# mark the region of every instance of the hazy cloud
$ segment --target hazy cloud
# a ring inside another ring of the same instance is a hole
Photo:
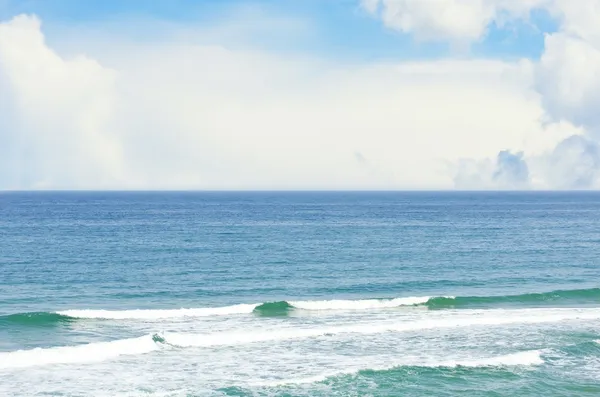
[[[192,45],[179,41],[154,43],[100,42],[82,37],[88,56],[65,57],[47,45],[36,17],[21,16],[0,25],[0,72],[9,88],[2,91],[3,113],[0,119],[3,146],[0,150],[4,163],[2,188],[85,188],[314,189],[453,188],[453,173],[446,165],[460,158],[494,156],[502,146],[531,151],[554,140],[537,121],[541,111],[537,100],[528,94],[529,72],[520,65],[496,61],[437,61],[348,65],[327,63],[304,57],[293,57],[249,50],[233,50],[217,46]],[[368,162],[368,168],[357,163],[356,147]]]
[[[538,0],[522,1],[500,0],[381,0],[362,3],[366,9],[381,18],[383,23],[390,28],[409,33],[421,40],[470,43],[483,39],[491,23],[499,23],[518,19],[527,20],[532,10],[543,9],[555,18],[559,25],[559,31],[546,34],[544,50],[540,60],[532,62],[534,87],[539,94],[545,114],[544,121],[552,123],[569,123],[574,126],[583,128],[582,134],[578,133],[559,142],[556,147],[543,154],[508,146],[521,153],[517,155],[507,151],[500,152],[496,161],[499,167],[491,181],[487,177],[492,167],[492,160],[464,160],[458,164],[455,182],[457,187],[468,186],[495,187],[500,182],[509,186],[523,185],[527,179],[534,181],[533,186],[548,188],[587,188],[596,187],[598,170],[597,151],[600,133],[600,67],[600,0]]]
[[[410,18],[397,26],[428,39],[478,40],[491,20],[512,17],[525,19],[532,7],[546,6],[561,22],[561,30],[547,36],[545,50],[540,62],[508,62],[470,59],[391,63],[338,64],[305,57],[210,45],[190,44],[187,34],[158,42],[132,42],[99,35],[64,38],[72,49],[79,46],[86,56],[67,56],[48,46],[37,18],[22,15],[0,25],[0,188],[193,188],[197,189],[348,188],[354,189],[439,188],[499,189],[593,187],[597,182],[597,150],[599,73],[597,29],[587,16],[593,12],[558,1],[446,1],[449,16],[461,9],[464,24],[474,22],[472,27],[453,26],[455,18],[441,21],[428,2],[382,0],[365,5],[393,20],[408,11]]]

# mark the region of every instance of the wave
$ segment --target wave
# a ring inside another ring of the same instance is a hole
[[[175,318],[196,317],[224,316],[253,313],[264,316],[271,316],[286,315],[293,310],[315,311],[336,310],[361,310],[391,308],[403,306],[412,306],[426,303],[431,297],[409,297],[405,298],[385,299],[351,300],[296,301],[289,302],[285,301],[260,303],[256,304],[239,304],[230,306],[209,308],[191,308],[156,310],[125,310],[121,311],[105,310],[72,310],[60,311],[56,313],[67,318],[94,319],[106,319],[123,320],[127,319],[148,320],[153,320]]]
[[[525,366],[534,366],[544,364],[541,350],[530,350],[499,356],[470,360],[438,361],[434,362],[430,361],[406,363],[378,367],[366,369],[351,369],[325,373],[309,377],[252,383],[252,386],[267,387],[274,387],[290,385],[309,384],[322,382],[349,375],[354,376],[360,375],[369,376],[378,373],[388,372],[401,369],[430,368],[479,368],[502,367]]]
[[[372,333],[392,330],[387,328],[376,328],[366,329],[343,327],[336,328],[277,331],[267,331],[259,333],[222,333],[205,335],[168,333],[148,334],[140,337],[104,342],[98,342],[80,345],[30,349],[7,352],[0,352],[0,370],[7,369],[18,369],[39,366],[65,364],[78,364],[100,362],[116,358],[120,356],[129,356],[151,353],[167,346],[179,348],[202,347],[242,344],[265,341],[271,341],[320,336],[346,332]],[[527,362],[534,363],[541,360],[532,353],[526,357],[522,353],[493,359],[483,360],[449,362],[435,365],[442,366],[473,366],[496,365],[522,365]]]
[[[493,309],[495,310],[476,311],[459,315],[434,318],[423,318],[414,320],[391,323],[376,323],[352,325],[330,326],[314,328],[288,328],[241,332],[224,332],[204,334],[165,333],[160,335],[166,343],[178,347],[206,347],[226,345],[237,345],[262,342],[280,341],[331,336],[341,334],[376,334],[390,332],[410,332],[423,330],[457,328],[476,326],[492,326],[518,324],[528,324],[551,323],[572,320],[600,320],[600,309],[523,309],[507,310]]]
[[[286,301],[279,301],[277,302],[269,302],[258,305],[253,309],[254,313],[260,316],[272,317],[281,316],[285,316],[289,314],[294,308],[294,306]]]
[[[449,368],[456,367],[486,367],[509,366],[523,366],[540,365],[544,363],[542,356],[542,351],[538,350],[533,350],[531,351],[527,351],[496,357],[472,360],[454,361],[444,362],[440,364],[432,365],[421,365],[425,366],[445,367]]]
[[[389,309],[405,307],[423,307],[433,310],[513,306],[528,306],[550,303],[556,304],[593,303],[600,303],[600,288],[574,290],[561,290],[543,293],[532,293],[517,295],[491,296],[440,296],[436,297],[424,296],[354,300],[281,301],[252,304],[241,304],[219,307],[168,309],[159,310],[151,309],[129,310],[67,310],[54,313],[23,313],[4,316],[0,316],[0,324],[42,326],[69,322],[78,319],[133,320],[154,320],[193,317],[231,316],[231,315],[254,314],[260,316],[285,316],[293,312],[330,311],[356,311]]]
[[[190,317],[199,317],[222,316],[241,314],[251,314],[257,305],[255,304],[239,304],[225,307],[168,309],[160,310],[148,309],[115,311],[111,310],[69,310],[57,312],[58,314],[72,318],[91,319],[107,319],[124,320],[128,319],[151,320]]]
[[[39,312],[33,312],[29,313],[22,313],[0,316],[0,325],[14,326],[15,325],[19,326],[42,327],[49,327],[61,324],[67,324],[73,322],[75,319],[71,317],[57,313]]]
[[[257,305],[253,311],[258,315],[267,316],[278,316],[285,315],[293,311],[330,311],[337,310],[344,311],[382,309],[389,309],[410,306],[423,306],[433,310],[458,308],[491,307],[497,307],[504,304],[517,305],[532,305],[544,303],[556,303],[560,304],[579,303],[600,303],[600,287],[591,289],[569,290],[560,290],[543,293],[532,293],[516,295],[492,296],[442,296],[432,297],[428,296],[414,297],[389,298],[358,300],[331,300],[309,301],[289,301],[269,302]]]
[[[105,342],[99,342],[73,346],[66,346],[47,348],[37,348],[29,350],[23,350],[8,352],[0,352],[0,369],[22,368],[55,364],[65,364],[97,362],[115,358],[124,355],[136,355],[148,353],[159,349],[162,339],[157,335],[146,335],[141,337]]]
[[[430,299],[426,302],[426,306],[431,309],[440,309],[470,307],[477,307],[489,305],[512,304],[521,304],[560,303],[600,303],[600,288],[592,288],[590,289],[568,290],[560,290],[542,293],[531,293],[516,295],[492,296],[477,296],[455,297],[435,297]]]
[[[269,302],[258,305],[254,310],[255,313],[267,316],[273,315],[274,316],[286,314],[293,310],[312,311],[345,311],[395,308],[405,306],[414,306],[426,304],[431,298],[427,296],[423,297],[408,297],[389,299],[346,300],[331,300],[309,301],[289,301]]]

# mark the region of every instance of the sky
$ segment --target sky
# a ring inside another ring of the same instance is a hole
[[[90,189],[132,190],[579,190],[600,188],[600,13],[600,0],[156,0],[0,0],[0,190]]]

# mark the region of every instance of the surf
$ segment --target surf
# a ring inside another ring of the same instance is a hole
[[[600,288],[591,288],[589,289],[567,290],[557,290],[549,292],[535,293],[529,293],[513,295],[485,296],[480,296],[436,297],[430,299],[425,303],[428,308],[433,309],[444,309],[483,306],[513,305],[517,304],[522,305],[558,304],[593,303],[600,303]]]
[[[57,312],[58,314],[72,318],[87,319],[122,320],[126,320],[130,319],[137,320],[154,320],[193,317],[230,316],[230,315],[247,314],[251,314],[257,305],[255,304],[239,304],[230,306],[222,307],[194,308],[168,309],[147,309],[125,310],[120,311],[116,310],[67,310]]]
[[[167,332],[161,335],[167,344],[182,348],[193,347],[207,347],[229,345],[240,345],[253,343],[285,341],[299,339],[330,337],[342,334],[376,334],[392,332],[415,332],[434,329],[453,329],[482,326],[499,326],[517,324],[536,324],[569,321],[600,320],[600,308],[584,309],[524,309],[504,310],[500,309],[464,311],[456,315],[407,317],[395,322],[380,322],[351,325],[336,325],[320,326],[313,328],[276,328],[260,330],[225,332],[197,334]]]
[[[252,314],[263,317],[287,316],[292,313],[309,313],[313,312],[386,310],[402,308],[419,307],[435,310],[510,307],[538,307],[547,305],[600,304],[600,288],[574,290],[561,290],[539,293],[530,293],[515,295],[481,296],[421,296],[348,300],[300,300],[280,301],[213,307],[167,309],[143,309],[121,310],[83,309],[48,312],[20,313],[0,316],[0,326],[51,326],[70,323],[78,319],[117,320],[139,320],[148,321],[194,317],[209,317],[247,315]]]
[[[20,313],[2,316],[0,316],[0,326],[9,326],[44,327],[51,327],[63,324],[68,324],[76,320],[75,318],[57,313],[45,312],[32,312],[28,313]]]
[[[384,309],[422,305],[428,302],[432,298],[427,295],[422,297],[381,298],[358,300],[328,300],[306,301],[289,301],[269,302],[256,306],[253,312],[265,316],[272,316],[283,315],[295,311],[304,311],[308,312],[315,311],[358,311]]]
[[[61,364],[74,364],[99,362],[119,357],[125,355],[137,355],[149,353],[159,349],[161,343],[161,339],[155,335],[150,334],[139,337],[105,342],[98,342],[80,345],[43,348],[38,348],[27,350],[20,350],[9,352],[0,352],[0,369],[23,368],[38,366]]]
[[[328,381],[333,381],[342,377],[370,376],[377,374],[422,368],[439,369],[468,368],[494,368],[528,366],[538,366],[545,363],[542,350],[529,350],[498,356],[488,357],[470,360],[459,360],[439,361],[418,359],[414,361],[410,361],[377,367],[357,369],[349,369],[332,372],[301,378],[285,379],[272,381],[254,382],[250,386],[265,387],[276,387],[290,385],[310,384]]]

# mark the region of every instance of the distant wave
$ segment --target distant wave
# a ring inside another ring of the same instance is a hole
[[[470,360],[464,360],[429,362],[415,363],[356,370],[345,370],[308,377],[278,380],[274,381],[256,382],[251,386],[273,387],[289,385],[317,383],[338,378],[342,376],[357,375],[371,375],[397,371],[401,369],[428,368],[455,368],[459,367],[476,368],[498,367],[529,366],[540,365],[544,363],[541,350],[531,350],[506,355],[493,357]]]
[[[0,316],[0,325],[47,326],[65,323],[78,319],[133,320],[155,320],[191,317],[204,317],[252,314],[269,317],[285,316],[293,312],[330,311],[357,311],[391,309],[405,307],[423,307],[433,310],[471,308],[502,307],[509,305],[528,306],[546,304],[600,303],[600,288],[574,290],[561,290],[544,293],[532,293],[517,295],[491,296],[442,296],[434,297],[426,296],[354,300],[283,301],[252,304],[240,304],[222,307],[167,309],[117,310],[67,310],[54,313],[24,313]]]
[[[24,368],[34,366],[40,366],[56,364],[64,364],[98,362],[103,361],[125,355],[137,355],[151,352],[160,348],[159,344],[161,341],[159,337],[151,335],[146,335],[141,337],[105,342],[90,343],[82,345],[45,348],[37,348],[29,350],[23,350],[8,352],[0,352],[0,369],[17,368]]]

